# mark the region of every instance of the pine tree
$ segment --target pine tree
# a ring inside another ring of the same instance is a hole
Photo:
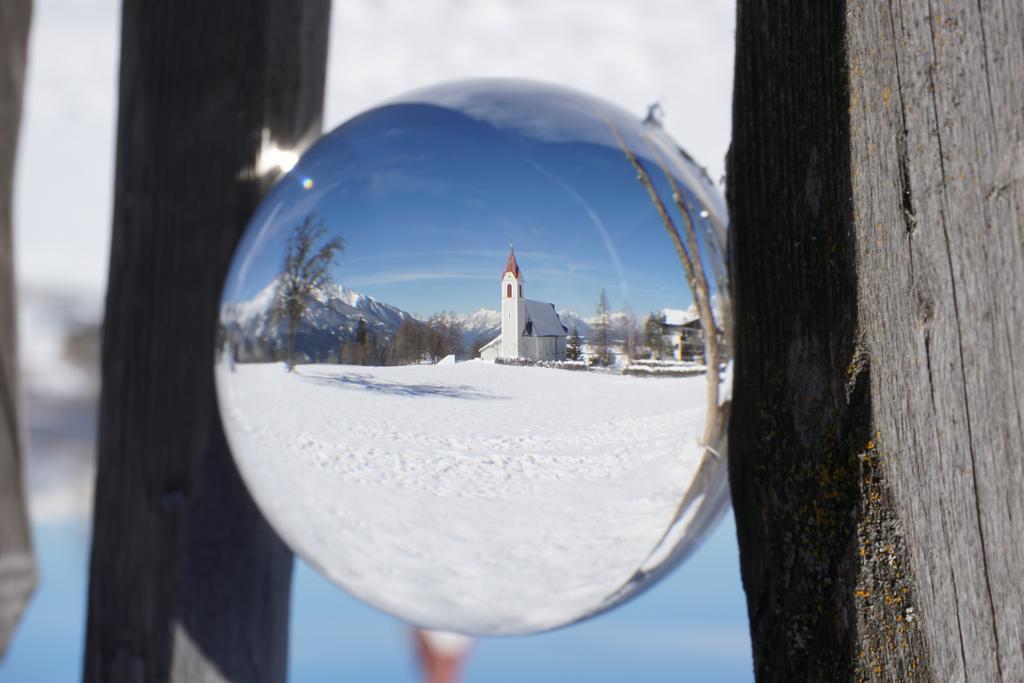
[[[612,360],[609,344],[609,338],[611,323],[609,304],[605,290],[601,288],[599,300],[596,310],[595,323],[593,327],[593,351],[591,364],[602,366],[610,365]]]
[[[644,327],[644,344],[652,358],[661,359],[665,352],[665,342],[663,334],[665,318],[663,313],[653,312],[646,319]]]
[[[362,365],[368,365],[370,361],[369,338],[369,333],[367,324],[364,318],[361,317],[356,327],[354,339],[354,359],[357,364]]]
[[[567,342],[566,351],[566,356],[568,360],[577,361],[582,360],[583,356],[582,344],[576,327],[574,326],[571,334]]]

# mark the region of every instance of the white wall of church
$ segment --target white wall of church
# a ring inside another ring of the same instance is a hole
[[[484,360],[491,361],[495,360],[499,356],[500,346],[500,342],[495,344],[491,344],[485,347],[480,350],[479,357]]]
[[[517,358],[523,356],[525,352],[521,348],[521,334],[525,321],[525,304],[522,295],[522,285],[512,272],[506,272],[501,283],[501,315],[502,319],[501,334],[501,348],[498,354],[504,358]]]
[[[522,349],[521,356],[535,360],[554,361],[566,360],[566,339],[563,337],[530,337],[528,336],[521,339]]]

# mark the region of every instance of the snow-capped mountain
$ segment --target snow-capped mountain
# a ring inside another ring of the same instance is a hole
[[[499,311],[491,309],[482,308],[471,314],[457,315],[456,319],[463,329],[463,339],[468,349],[472,348],[473,344],[478,341],[488,342],[498,336],[501,331],[501,316]],[[559,317],[570,333],[575,326],[580,336],[584,338],[592,332],[592,326],[577,314],[570,311],[558,311]]]
[[[501,319],[499,311],[483,308],[471,314],[460,315],[455,318],[463,326],[463,338],[467,346],[471,348],[474,341],[479,340],[489,341],[501,333]],[[575,327],[581,338],[586,339],[592,335],[597,321],[597,316],[584,317],[571,310],[559,310],[558,315],[570,334]],[[614,340],[625,337],[623,331],[627,316],[625,312],[618,311],[609,313],[610,329],[610,338]],[[642,320],[637,322],[642,325]]]
[[[463,341],[465,346],[471,349],[474,343],[479,340],[485,343],[490,341],[500,334],[501,328],[501,317],[500,312],[490,309],[482,308],[473,313],[455,316],[457,321],[461,326],[463,331]]]
[[[294,351],[310,360],[327,360],[337,358],[343,344],[353,341],[361,318],[365,320],[371,337],[381,346],[390,341],[403,321],[416,319],[410,313],[339,284],[332,283],[322,288],[309,297],[308,306],[296,330]],[[222,305],[221,320],[224,335],[231,340],[238,361],[258,361],[278,357],[286,344],[288,321],[272,317],[276,281],[268,285],[249,300]],[[501,316],[498,310],[482,308],[472,313],[456,315],[454,320],[461,326],[463,347],[467,353],[477,344],[491,341],[501,333]],[[593,337],[597,316],[584,317],[571,310],[560,310],[558,315],[570,334],[574,328],[584,340]],[[613,342],[626,339],[627,313],[619,311],[609,313],[609,337]],[[673,322],[694,315],[691,311],[664,309],[666,319]],[[637,318],[634,323],[641,327],[644,320]]]
[[[584,339],[591,335],[593,331],[591,323],[578,314],[573,311],[565,310],[559,312],[559,317],[564,325],[568,328],[568,334],[571,334],[573,329],[575,328],[580,337]]]
[[[331,353],[337,353],[341,343],[353,340],[360,319],[365,320],[371,335],[379,340],[390,339],[403,321],[414,318],[408,312],[333,282],[325,286],[309,297],[307,309],[296,330],[295,351],[311,358],[325,358]],[[237,341],[240,358],[257,359],[265,357],[271,349],[283,347],[287,333],[287,323],[284,319],[273,320],[271,314],[275,297],[276,280],[259,292],[250,300],[225,304],[221,311],[221,322],[228,336]]]

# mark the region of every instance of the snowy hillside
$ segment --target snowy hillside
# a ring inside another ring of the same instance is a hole
[[[652,569],[652,552],[675,519],[678,503],[692,481],[702,450],[698,444],[705,415],[704,377],[652,380],[599,373],[572,373],[553,369],[512,367],[471,360],[463,363],[390,367],[306,365],[289,374],[278,364],[218,365],[217,376],[222,415],[243,476],[275,528],[305,559],[356,595],[409,620],[437,628],[484,633],[514,633],[555,627],[602,609],[641,569]]]
[[[312,358],[324,358],[329,351],[336,351],[340,343],[352,339],[360,319],[365,319],[371,333],[382,339],[390,338],[403,321],[413,317],[407,312],[338,284],[329,284],[320,290],[310,299],[307,311],[296,332],[295,347],[297,352]],[[264,346],[283,345],[287,329],[285,320],[272,321],[270,315],[274,301],[276,282],[272,282],[248,301],[227,303],[221,309],[221,321],[230,336],[249,341],[250,346],[241,350],[243,359],[248,354],[259,360],[260,352],[255,349],[256,342]]]

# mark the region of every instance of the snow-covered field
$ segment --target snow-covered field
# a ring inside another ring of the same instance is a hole
[[[406,619],[434,628],[479,633],[516,633],[556,627],[599,610],[644,564],[674,519],[679,501],[692,479],[702,453],[698,443],[705,416],[705,377],[651,379],[469,361],[453,364],[389,367],[306,365],[289,374],[278,364],[218,364],[217,377],[223,420],[245,480],[276,529],[309,562],[357,596]]]

